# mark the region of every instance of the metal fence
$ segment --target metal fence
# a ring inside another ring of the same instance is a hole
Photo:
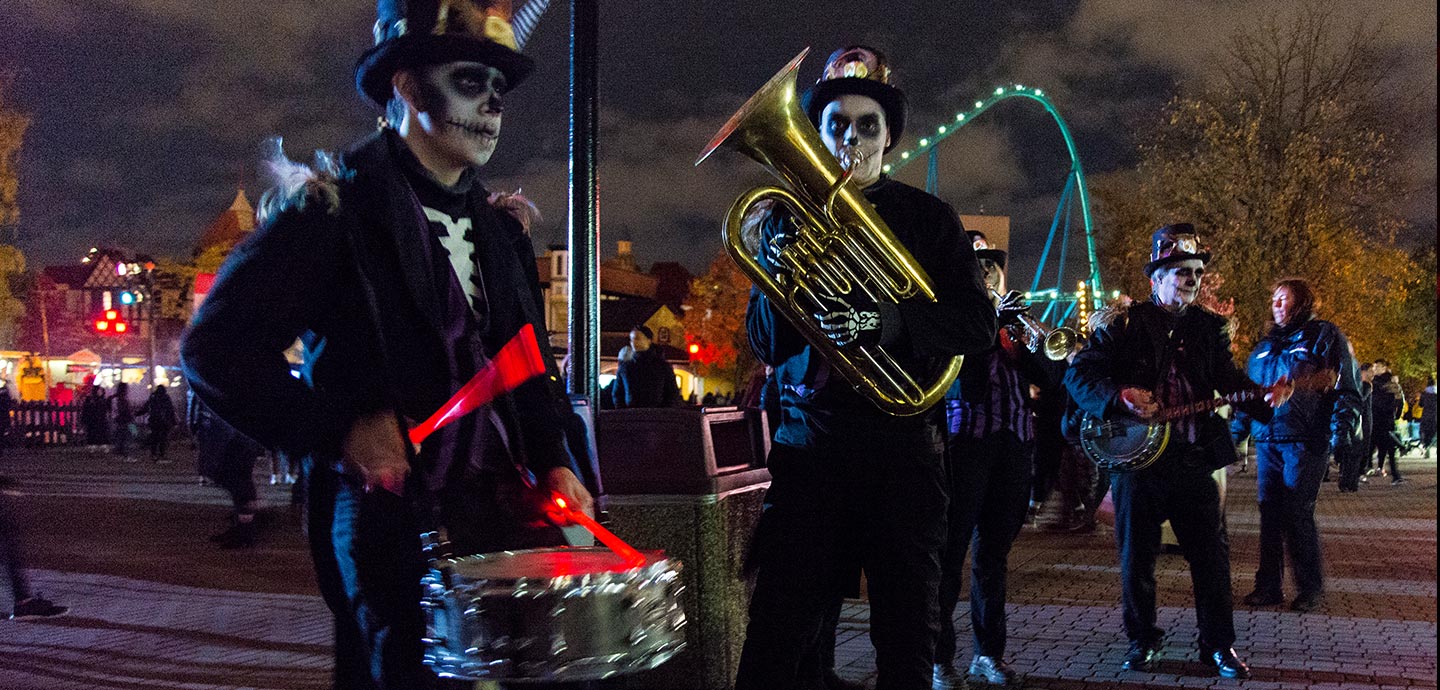
[[[44,401],[24,401],[15,403],[11,411],[10,439],[12,443],[30,446],[60,445],[82,443],[84,439],[80,427],[80,403],[63,404]]]

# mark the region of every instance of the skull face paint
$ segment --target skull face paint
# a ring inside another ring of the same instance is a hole
[[[853,94],[844,94],[827,104],[820,115],[819,129],[822,141],[844,168],[853,171],[853,180],[862,187],[870,185],[879,179],[882,168],[882,154],[890,140],[888,126],[882,106],[874,98]]]
[[[1196,258],[1157,268],[1152,278],[1152,289],[1160,305],[1174,311],[1179,311],[1191,304],[1197,298],[1202,278],[1205,273],[1204,263]]]
[[[434,158],[446,166],[461,168],[483,166],[489,161],[498,143],[503,109],[500,99],[507,87],[505,77],[495,68],[476,62],[453,62],[423,67],[415,71],[417,97],[412,105],[416,108],[417,133],[424,141],[419,143]]]

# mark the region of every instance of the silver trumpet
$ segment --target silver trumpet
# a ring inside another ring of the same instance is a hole
[[[1027,332],[1027,347],[1034,353],[1043,342],[1043,353],[1050,360],[1057,361],[1065,359],[1070,353],[1079,339],[1079,334],[1073,329],[1061,326],[1051,327],[1022,311],[1017,313],[1017,317]],[[1002,303],[1005,297],[991,287],[990,292]]]

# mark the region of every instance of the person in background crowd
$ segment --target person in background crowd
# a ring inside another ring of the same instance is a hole
[[[1346,452],[1340,453],[1340,478],[1338,484],[1338,490],[1343,493],[1353,493],[1358,491],[1359,483],[1367,481],[1363,473],[1373,451],[1373,413],[1372,409],[1373,387],[1373,364],[1368,362],[1360,365],[1358,369],[1359,375],[1357,407],[1360,415],[1360,428],[1355,441]]]
[[[113,396],[114,420],[114,427],[112,453],[122,456],[123,461],[131,463],[134,459],[129,455],[130,445],[134,436],[134,422],[135,416],[132,403],[129,398],[128,384],[122,381],[116,384]]]
[[[4,450],[9,444],[9,435],[12,428],[12,413],[15,403],[8,386],[4,381],[0,379],[0,451]]]
[[[617,408],[641,408],[674,407],[680,403],[680,396],[673,368],[665,359],[659,348],[653,346],[653,334],[649,328],[643,325],[636,325],[629,333],[632,357],[621,359],[617,371],[613,396]],[[703,405],[714,405],[714,394],[707,394]]]
[[[1342,460],[1350,453],[1361,424],[1358,372],[1347,339],[1335,324],[1316,317],[1320,303],[1308,282],[1294,277],[1276,282],[1271,297],[1272,329],[1258,342],[1247,360],[1250,380],[1269,388],[1280,382],[1325,378],[1324,388],[1302,383],[1287,403],[1275,410],[1270,420],[1254,426],[1260,518],[1260,561],[1253,590],[1243,599],[1248,606],[1268,606],[1283,603],[1284,560],[1288,550],[1298,595],[1289,603],[1293,611],[1308,612],[1320,607],[1324,589],[1319,535],[1314,516],[1317,496],[1331,451]],[[1236,414],[1235,425],[1247,424],[1244,414]]]
[[[57,605],[34,592],[26,570],[21,544],[18,502],[21,495],[16,481],[0,474],[0,567],[8,577],[9,588],[14,602],[9,618],[17,620],[37,618],[49,618],[63,615],[68,611],[67,607]],[[8,395],[6,391],[1,397]]]
[[[821,686],[830,612],[849,584],[856,565],[863,567],[872,606],[871,627],[881,690],[929,690],[932,680],[933,650],[938,629],[939,552],[944,545],[947,495],[939,407],[909,416],[890,416],[854,389],[823,355],[826,350],[810,344],[763,291],[752,290],[747,311],[747,334],[758,361],[776,368],[782,413],[767,462],[772,476],[750,555],[757,576],[735,690],[811,690]],[[938,198],[886,176],[882,169],[883,153],[898,143],[904,124],[905,94],[889,83],[890,68],[881,52],[860,45],[833,52],[819,81],[805,91],[799,104],[830,154],[852,175],[850,180],[933,281],[936,302],[876,303],[859,291],[820,299],[810,316],[836,348],[853,352],[862,347],[882,346],[908,371],[931,371],[954,356],[983,351],[994,343],[995,319],[971,245],[954,210]],[[772,275],[790,272],[800,234],[794,216],[780,204],[756,220],[758,261]]]
[[[143,412],[146,416],[149,433],[147,443],[152,461],[167,464],[171,462],[167,457],[169,437],[172,431],[179,421],[173,402],[169,396],[165,385],[156,385],[144,406]]]
[[[1034,417],[1035,433],[1033,455],[1033,472],[1026,521],[1030,526],[1036,526],[1040,512],[1051,497],[1061,477],[1067,443],[1061,429],[1062,423],[1069,397],[1064,388],[1063,380],[1067,367],[1066,360],[1052,361],[1042,356],[1035,358],[1035,364],[1043,375],[1029,383],[1031,402]],[[1050,530],[1070,528],[1073,515],[1062,509],[1058,523],[1049,526]]]
[[[1096,514],[1109,488],[1109,473],[1085,455],[1080,445],[1078,409],[1062,384],[1060,392],[1064,397],[1064,408],[1060,428],[1065,444],[1063,448],[1059,481],[1062,521],[1047,529],[1054,531],[1087,534],[1097,530]],[[1076,354],[1083,349],[1088,339],[1081,333],[1063,363],[1067,369]],[[1063,385],[1063,369],[1060,378]]]
[[[105,446],[109,446],[111,442],[110,431],[110,399],[103,388],[95,384],[93,375],[85,386],[81,404],[80,421],[85,434],[86,447],[92,451],[103,451]]]
[[[1437,432],[1436,411],[1437,395],[1436,378],[1432,373],[1428,378],[1427,382],[1419,397],[1420,417],[1420,443],[1423,457],[1428,459],[1430,455],[1430,450],[1436,443]]]
[[[1401,419],[1405,405],[1403,391],[1397,378],[1390,370],[1388,361],[1380,359],[1374,362],[1374,370],[1372,402],[1378,468],[1383,476],[1387,460],[1389,464],[1389,475],[1392,485],[1399,485],[1406,481],[1399,472],[1398,460],[1401,443],[1394,424]]]
[[[225,550],[252,547],[257,535],[258,498],[253,474],[257,457],[265,452],[261,446],[237,431],[208,409],[191,390],[187,393],[187,424],[197,444],[197,469],[201,475],[213,481],[230,496],[233,509],[228,528],[211,536],[209,540]]]

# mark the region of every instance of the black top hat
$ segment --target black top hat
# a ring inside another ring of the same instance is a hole
[[[533,60],[519,52],[528,31],[518,31],[512,27],[511,1],[507,0],[377,0],[377,21],[374,27],[375,45],[360,57],[356,67],[356,86],[375,105],[383,108],[392,95],[391,77],[400,69],[458,61],[476,61],[495,68],[505,76],[508,88],[513,88],[534,70]]]
[[[1200,240],[1192,224],[1188,223],[1176,223],[1163,226],[1155,231],[1152,236],[1152,249],[1149,262],[1145,265],[1144,270],[1147,276],[1152,276],[1155,271],[1164,265],[1189,260],[1197,260],[1207,264],[1211,258],[1211,253],[1200,245]]]
[[[1006,267],[1007,253],[1003,250],[989,248],[988,240],[984,234],[978,231],[966,231],[974,249],[977,260],[988,260],[997,264],[1003,272]]]
[[[801,107],[814,125],[818,127],[821,113],[827,104],[842,95],[853,94],[874,98],[882,107],[890,134],[890,144],[883,150],[888,153],[899,141],[904,129],[906,110],[906,98],[903,92],[889,83],[890,69],[883,53],[870,47],[857,45],[836,50],[829,58],[821,78],[801,94]]]

